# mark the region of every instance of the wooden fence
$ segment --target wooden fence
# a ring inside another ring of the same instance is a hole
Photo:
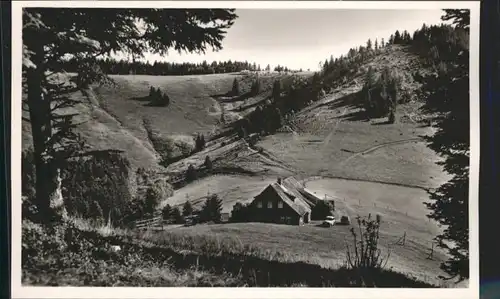
[[[155,212],[151,218],[144,219],[135,221],[133,226],[137,229],[161,228],[163,228],[164,223],[163,218],[161,212]]]

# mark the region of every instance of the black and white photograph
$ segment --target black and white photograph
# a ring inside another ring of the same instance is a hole
[[[75,298],[96,287],[114,287],[100,291],[116,298],[147,297],[150,291],[162,290],[163,298],[174,296],[209,296],[204,288],[246,288],[232,293],[240,297],[257,288],[271,288],[310,297],[324,289],[323,298],[349,298],[349,291],[375,287],[388,296],[398,290],[435,289],[449,294],[438,298],[475,298],[478,285],[477,205],[479,120],[478,63],[479,2],[358,2],[344,3],[270,1],[266,2],[112,1],[13,2],[13,137],[13,262],[13,295],[55,296],[57,287],[77,287],[65,296]],[[343,297],[328,288],[346,288]],[[122,287],[136,287],[116,294]]]

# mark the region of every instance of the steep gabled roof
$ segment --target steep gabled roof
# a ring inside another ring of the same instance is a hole
[[[283,201],[286,204],[294,210],[298,215],[302,216],[306,213],[312,211],[309,207],[302,204],[297,199],[292,193],[288,191],[286,187],[284,188],[283,186],[276,183],[272,183],[270,186]]]
[[[283,180],[282,179],[282,184],[287,190],[293,194],[299,203],[305,207],[310,210],[313,205],[314,207],[314,204],[305,197],[304,196],[301,192],[304,188],[302,184],[297,180],[293,177],[289,177]]]

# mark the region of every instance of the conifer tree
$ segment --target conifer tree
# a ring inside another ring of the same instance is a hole
[[[218,196],[217,194],[213,194],[206,200],[203,207],[202,206],[201,215],[201,221],[204,222],[208,222],[212,221],[216,223],[220,223],[222,219],[222,201]]]
[[[237,79],[238,78],[234,78],[232,88],[232,94],[233,96],[237,96],[240,95],[240,90],[239,83]]]
[[[193,209],[192,205],[190,201],[186,201],[184,205],[183,204],[183,209],[182,214],[184,217],[191,216],[193,213]]]
[[[50,200],[57,187],[57,174],[61,164],[71,156],[82,154],[84,143],[74,131],[74,115],[60,115],[60,108],[68,108],[77,104],[70,96],[73,92],[86,88],[94,82],[110,84],[112,81],[95,62],[97,57],[113,52],[129,52],[134,57],[143,55],[146,50],[153,53],[161,54],[172,48],[178,51],[205,51],[208,46],[216,50],[222,48],[221,43],[225,36],[226,31],[237,17],[233,9],[215,9],[205,10],[175,9],[175,15],[171,9],[112,9],[90,8],[33,8],[23,8],[23,77],[26,83],[26,99],[24,100],[29,116],[23,119],[31,124],[34,153],[36,204],[40,212],[40,220],[46,222],[57,220],[57,214],[51,206]],[[77,73],[76,80],[64,86],[54,82],[50,77],[65,70],[64,64],[68,56],[74,57]],[[192,35],[192,30],[197,30],[200,34]],[[177,28],[176,34],[172,34],[172,28]]]
[[[280,80],[278,79],[277,78],[274,82],[273,86],[272,95],[273,99],[276,101],[280,99],[282,90],[282,85]]]
[[[209,170],[211,170],[213,166],[213,164],[209,156],[206,156],[204,163],[204,166]]]

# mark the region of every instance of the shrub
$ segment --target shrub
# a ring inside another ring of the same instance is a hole
[[[111,219],[114,225],[121,225],[125,215],[129,207],[129,202],[133,199],[130,192],[129,179],[130,163],[120,152],[114,151],[105,151],[101,152],[97,152],[89,156],[70,160],[61,171],[62,185],[62,191],[65,202],[66,209],[70,215],[81,215],[96,220],[101,219],[107,222]]]
[[[334,210],[334,206],[332,202],[324,200],[321,200],[312,208],[311,215],[312,220],[322,220],[329,216],[333,215],[332,211]]]
[[[168,106],[170,103],[170,99],[167,93],[163,92],[159,89],[160,88],[156,89],[154,87],[150,87],[149,96],[148,95],[151,105],[163,107],[164,106]]]
[[[368,275],[370,270],[379,270],[384,268],[390,256],[390,251],[385,258],[381,257],[381,251],[378,247],[379,235],[379,231],[381,220],[380,215],[377,215],[375,220],[371,218],[371,214],[366,218],[356,217],[359,230],[359,236],[353,226],[351,229],[351,234],[353,238],[353,246],[352,250],[347,244],[346,250],[347,264],[350,268],[359,270]]]
[[[249,220],[249,215],[250,209],[249,205],[246,205],[239,202],[237,202],[233,207],[231,214],[230,221],[231,222],[245,222]]]

